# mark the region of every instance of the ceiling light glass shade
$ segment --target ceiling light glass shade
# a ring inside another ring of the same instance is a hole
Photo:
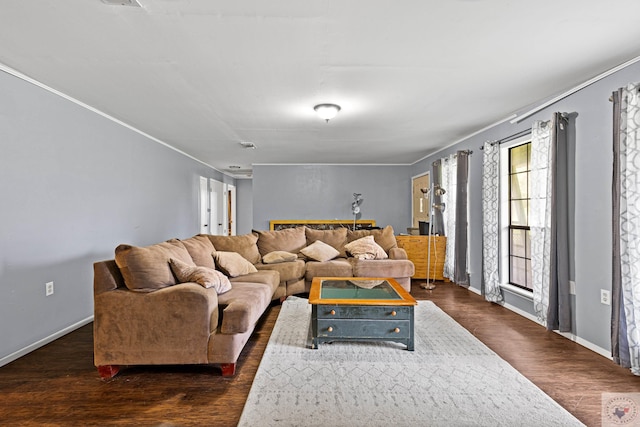
[[[336,116],[339,111],[340,111],[341,107],[335,104],[319,104],[314,107],[314,109],[320,117],[328,122],[328,121]]]

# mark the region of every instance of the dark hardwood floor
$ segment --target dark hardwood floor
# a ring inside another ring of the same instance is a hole
[[[134,367],[126,369],[110,381],[102,382],[93,364],[92,343],[92,325],[87,325],[9,364],[0,369],[0,425],[13,426],[37,425],[57,426],[126,425],[149,426],[236,426],[255,374],[280,308],[275,304],[266,315],[242,353],[235,378],[223,378],[216,368],[205,366],[162,366]],[[439,282],[433,291],[422,290],[418,281],[413,284],[412,294],[418,299],[430,299],[588,426],[599,426],[601,418],[601,393],[606,392],[640,392],[640,378],[603,357],[497,305],[485,302],[483,298],[458,286]]]

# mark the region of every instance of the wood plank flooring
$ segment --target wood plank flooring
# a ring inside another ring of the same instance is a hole
[[[275,304],[265,316],[240,357],[236,377],[223,378],[216,368],[205,366],[181,366],[135,367],[126,369],[110,381],[101,381],[93,364],[92,343],[92,325],[85,326],[5,366],[0,369],[0,425],[15,426],[105,426],[109,425],[166,426],[233,426],[237,424],[255,374],[280,308]],[[430,299],[588,426],[600,426],[601,392],[640,392],[640,379],[603,357],[497,305],[485,302],[482,297],[457,286],[439,282],[433,291],[422,290],[417,280],[413,285],[412,293],[416,299]]]

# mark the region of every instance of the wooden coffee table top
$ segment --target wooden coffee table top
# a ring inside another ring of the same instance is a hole
[[[309,303],[327,305],[331,304],[358,305],[412,306],[417,304],[416,300],[393,278],[333,277],[315,277],[312,282],[309,297]]]

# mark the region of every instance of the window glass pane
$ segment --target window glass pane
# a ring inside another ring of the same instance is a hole
[[[519,225],[524,226],[528,225],[528,200],[511,200],[511,225]]]
[[[511,257],[511,263],[510,280],[512,284],[520,286],[525,286],[526,282],[526,260],[522,258]]]
[[[511,159],[511,173],[524,172],[528,170],[529,146],[531,144],[524,144],[510,149]]]
[[[531,257],[531,245],[530,234],[530,230],[525,230],[525,257],[530,259]]]
[[[526,263],[526,288],[532,290],[532,279],[531,260],[527,258]]]
[[[511,239],[510,255],[518,257],[526,257],[526,239],[525,235],[527,230],[513,229],[511,232]]]
[[[528,193],[528,188],[529,172],[524,172],[511,175],[511,199],[524,199],[529,198]]]

